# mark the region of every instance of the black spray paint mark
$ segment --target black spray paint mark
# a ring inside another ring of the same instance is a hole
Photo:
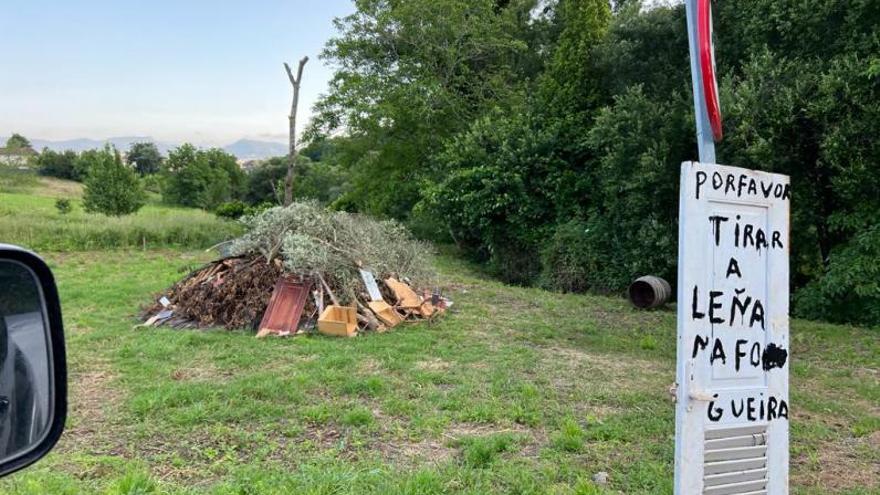
[[[778,347],[775,343],[770,343],[764,350],[762,357],[763,368],[766,372],[774,368],[782,368],[786,363],[788,356],[788,352],[786,349]]]

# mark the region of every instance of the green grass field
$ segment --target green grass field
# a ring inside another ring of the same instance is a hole
[[[674,379],[675,311],[638,312],[620,298],[562,294],[507,286],[480,275],[480,271],[448,254],[436,259],[455,310],[437,324],[420,324],[354,339],[314,337],[257,340],[248,332],[135,329],[138,308],[209,255],[198,249],[140,249],[46,253],[60,285],[70,365],[71,408],[67,429],[54,452],[31,468],[0,481],[0,493],[13,494],[405,494],[486,493],[523,494],[670,494],[673,468],[674,407],[666,391]],[[792,324],[792,492],[798,494],[880,494],[880,331],[794,320]],[[610,473],[607,486],[595,486],[590,478],[600,470]]]
[[[204,248],[235,236],[240,230],[238,225],[200,210],[168,207],[159,203],[155,196],[136,214],[118,218],[84,212],[81,204],[82,185],[72,182],[0,170],[0,240],[24,246],[39,251],[73,251],[138,247],[144,249],[161,247]],[[55,207],[55,201],[60,198],[71,199],[74,211],[62,215]]]

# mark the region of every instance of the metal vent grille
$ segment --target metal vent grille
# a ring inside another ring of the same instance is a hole
[[[767,425],[753,426],[709,430],[705,432],[704,456],[703,495],[767,495]]]

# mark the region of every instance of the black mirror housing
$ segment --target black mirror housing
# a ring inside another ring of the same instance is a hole
[[[62,316],[59,297],[53,274],[47,264],[36,254],[12,245],[0,244],[0,435],[0,477],[8,475],[32,464],[46,455],[55,445],[63,432],[67,411],[67,370]],[[21,313],[8,307],[13,305],[28,307],[27,297],[32,294],[18,290],[22,285],[4,283],[3,275],[15,270],[30,274],[33,295],[40,298],[40,312]],[[17,409],[39,418],[24,425],[14,424],[24,416]],[[15,330],[8,330],[15,322],[20,322]],[[22,319],[31,319],[22,324]]]

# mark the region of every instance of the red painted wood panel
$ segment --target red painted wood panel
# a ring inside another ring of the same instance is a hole
[[[276,333],[280,334],[295,333],[304,308],[311,284],[296,282],[282,277],[277,281],[267,308],[259,327],[259,334]]]

